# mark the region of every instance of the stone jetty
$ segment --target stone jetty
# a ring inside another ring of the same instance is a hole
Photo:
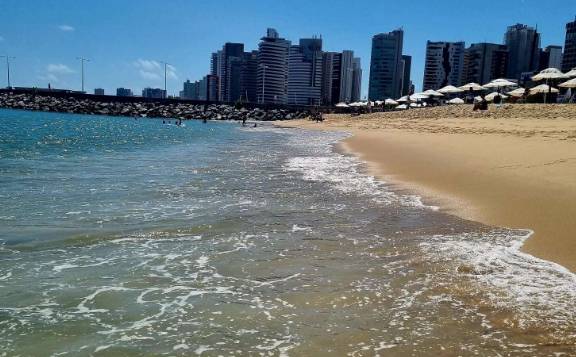
[[[268,108],[248,107],[244,105],[183,103],[179,102],[153,102],[145,101],[139,102],[132,100],[124,102],[117,99],[110,101],[98,99],[68,97],[44,95],[39,95],[31,93],[21,93],[17,94],[8,92],[0,93],[0,108],[6,108],[39,111],[99,115],[137,117],[162,118],[223,120],[256,120],[265,121],[299,119],[308,117],[312,113],[308,110],[284,108]]]

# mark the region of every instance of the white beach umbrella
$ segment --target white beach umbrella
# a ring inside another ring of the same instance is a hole
[[[485,96],[485,99],[490,102],[494,101],[495,97],[499,95],[502,99],[504,99],[508,98],[508,96],[501,94],[497,92],[493,92]]]
[[[568,78],[572,78],[576,77],[576,68],[573,68],[573,69],[565,73],[565,76]]]
[[[559,90],[550,86],[546,84],[541,84],[541,85],[534,87],[530,89],[530,93],[531,95],[540,94],[555,93],[559,93]]]
[[[423,105],[416,103],[412,103],[411,102],[410,107],[417,108],[421,107]]]
[[[349,107],[349,105],[345,103],[342,102],[337,104],[334,106],[341,108],[345,108]]]
[[[566,88],[576,88],[576,78],[569,80],[560,84],[559,83],[559,87]]]
[[[423,93],[416,93],[410,96],[410,98],[414,100],[418,100],[427,99],[431,96],[430,95]]]
[[[374,102],[376,106],[377,105],[380,106],[385,103],[383,102],[385,101],[380,101],[378,100]]]
[[[396,105],[400,104],[398,102],[394,100],[389,98],[384,101],[385,105]]]
[[[518,86],[518,84],[514,82],[512,82],[506,79],[496,79],[482,86],[485,88],[496,88]]]
[[[397,102],[401,103],[405,103],[409,101],[409,99],[411,103],[412,102],[416,102],[417,100],[411,96],[410,95],[410,99],[409,98],[408,100],[408,96],[404,96],[396,100]]]
[[[403,104],[396,106],[396,109],[407,109],[407,105],[406,104]]]
[[[474,102],[480,102],[482,101],[482,97],[481,96],[477,96],[475,97],[474,98]]]
[[[486,89],[482,86],[476,83],[472,82],[459,87],[458,88],[464,91],[470,91],[471,88],[472,90],[473,91],[481,91]]]
[[[423,94],[425,94],[431,97],[441,97],[445,96],[441,93],[437,91],[430,89],[423,92]]]
[[[559,70],[555,68],[548,68],[543,70],[536,75],[532,77],[532,80],[535,81],[547,80],[560,79],[568,78],[564,73]]]
[[[460,89],[450,85],[448,85],[438,90],[437,92],[444,94],[448,94],[461,93],[464,91]]]
[[[522,97],[524,95],[525,91],[525,89],[521,87],[518,88],[507,93],[509,95],[515,97]]]
[[[446,102],[449,104],[451,104],[458,105],[465,104],[464,100],[460,98],[456,98],[452,99]]]

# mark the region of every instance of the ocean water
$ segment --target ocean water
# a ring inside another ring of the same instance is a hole
[[[518,251],[531,232],[488,227],[441,213],[409,192],[398,191],[368,175],[361,161],[338,152],[335,146],[348,134],[314,132],[265,126],[243,128],[236,123],[187,122],[181,127],[158,120],[1,110],[0,115],[0,356],[375,356],[576,356],[576,277],[561,267]]]

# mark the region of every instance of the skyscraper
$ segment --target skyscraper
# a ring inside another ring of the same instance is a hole
[[[562,59],[563,57],[562,46],[558,46],[550,45],[540,51],[539,62],[540,64],[538,69],[541,70],[548,68],[553,68],[562,69]]]
[[[508,49],[509,55],[507,73],[507,77],[511,79],[520,79],[523,73],[532,72],[537,70],[539,65],[540,35],[534,28],[521,24],[517,24],[512,26],[508,27],[505,37],[505,43]]]
[[[233,102],[239,98],[241,90],[240,86],[241,68],[241,64],[244,53],[244,44],[240,43],[226,43],[223,47],[219,61],[220,73],[220,90],[221,100],[227,102]]]
[[[353,66],[352,87],[352,91],[351,102],[356,102],[361,100],[361,92],[362,78],[361,59],[357,57],[353,59]]]
[[[288,59],[289,49],[291,44],[290,41],[280,38],[278,32],[274,29],[268,29],[266,36],[262,38],[259,44],[258,56],[257,89],[259,102],[266,103],[285,104],[287,100]]]
[[[401,95],[404,96],[413,93],[412,87],[411,76],[411,67],[412,57],[407,55],[403,55],[402,58],[402,69],[403,67],[402,73],[403,71],[402,86]]]
[[[105,90],[102,88],[95,88],[94,91],[94,95],[105,95]]]
[[[370,71],[369,94],[370,100],[383,100],[389,98],[398,98],[401,94],[403,78],[402,58],[403,44],[403,30],[399,29],[388,33],[383,33],[375,35],[372,40],[372,49]]]
[[[257,102],[257,83],[258,61],[258,51],[252,51],[250,52],[245,52],[243,58],[241,73],[241,89],[240,100],[247,102]]]
[[[567,72],[576,67],[576,20],[566,24],[566,34],[562,67],[562,72]]]
[[[142,97],[149,98],[155,98],[159,99],[162,98],[166,98],[166,91],[162,89],[158,88],[153,88],[147,87],[142,90]]]
[[[472,44],[465,52],[465,56],[464,73],[461,81],[465,83],[473,82],[481,84],[485,84],[494,79],[505,77],[508,69],[508,50],[505,45],[486,43]]]
[[[321,101],[322,71],[322,40],[318,38],[312,38],[310,39],[301,39],[298,45],[291,46],[289,53],[287,99],[287,104],[306,105],[319,105]]]
[[[462,75],[464,64],[464,58],[465,46],[464,42],[437,42],[427,41],[425,67],[423,85],[423,90],[434,89],[438,89],[448,85],[457,86],[462,85]]]
[[[117,88],[116,93],[117,96],[125,96],[129,97],[133,96],[133,93],[131,89],[125,88],[119,87],[121,88]]]

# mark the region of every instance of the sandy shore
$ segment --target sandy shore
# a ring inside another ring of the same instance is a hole
[[[355,134],[342,145],[368,162],[375,175],[387,181],[416,191],[430,203],[437,205],[447,212],[469,219],[500,227],[531,229],[536,232],[526,243],[522,250],[538,257],[556,262],[576,272],[576,106],[560,105],[510,105],[500,108],[491,108],[487,113],[474,113],[469,106],[460,106],[409,110],[405,112],[377,113],[355,117],[347,115],[328,115],[322,125],[303,120],[280,123],[285,126],[348,131]]]

